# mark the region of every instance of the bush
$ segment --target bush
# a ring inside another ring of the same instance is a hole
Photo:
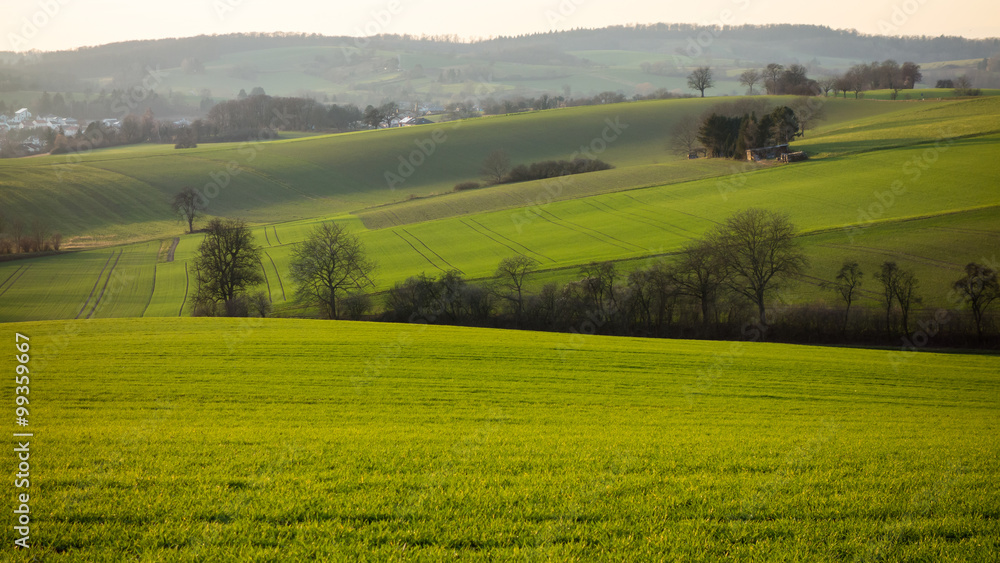
[[[483,187],[479,182],[471,181],[458,183],[454,186],[453,191],[457,192],[476,189]]]
[[[348,295],[341,300],[341,306],[344,314],[348,320],[361,320],[370,311],[372,304],[371,298],[367,293],[357,292]]]
[[[545,161],[524,165],[515,166],[506,174],[501,183],[515,183],[556,177],[612,169],[612,165],[597,159],[578,158],[571,161]]]

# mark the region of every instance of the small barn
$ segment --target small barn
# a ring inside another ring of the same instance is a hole
[[[789,144],[780,144],[778,145],[748,149],[746,152],[746,161],[752,161],[767,160],[779,158],[783,155],[789,152]]]
[[[805,152],[801,151],[791,152],[783,154],[779,156],[779,162],[787,163],[807,160],[807,156]]]

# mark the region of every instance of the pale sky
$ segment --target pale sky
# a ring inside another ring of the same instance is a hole
[[[129,40],[255,31],[268,32],[278,31],[360,36],[382,33],[449,35],[474,38],[635,23],[753,24],[778,23],[822,24],[837,29],[855,29],[862,33],[892,35],[956,35],[973,38],[1000,37],[1000,9],[995,0],[826,0],[819,2],[790,2],[786,0],[709,0],[705,1],[595,0],[505,0],[498,2],[474,2],[467,0],[358,0],[351,2],[307,0],[0,0],[0,51],[57,50]]]

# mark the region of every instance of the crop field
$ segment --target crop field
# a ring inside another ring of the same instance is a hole
[[[403,325],[293,320],[163,319],[76,320],[3,325],[9,338],[15,330],[31,338],[32,480],[32,556],[77,561],[134,559],[184,561],[453,559],[480,560],[882,560],[991,561],[1000,546],[1000,492],[995,485],[1000,447],[1000,360],[996,356],[921,354],[766,344],[652,340]]]
[[[719,167],[700,163],[690,168],[676,166],[677,157],[669,154],[666,145],[671,126],[686,115],[698,115],[719,101],[692,99],[564,109],[425,126],[255,143],[204,144],[195,149],[177,150],[163,144],[118,148],[71,156],[48,156],[0,161],[0,203],[8,216],[43,217],[68,237],[88,237],[84,242],[124,242],[180,234],[180,225],[170,219],[169,200],[186,185],[198,189],[209,199],[207,214],[218,216],[240,215],[250,221],[269,224],[360,211],[370,207],[451,191],[456,183],[478,178],[481,160],[492,150],[503,147],[517,164],[546,159],[566,159],[583,150],[603,149],[597,156],[621,169],[623,174],[605,188],[610,192],[628,185],[655,185],[721,174]],[[851,119],[899,111],[899,106],[877,102],[829,100],[827,126]],[[632,180],[630,169],[669,161],[672,165],[651,170],[640,168]],[[397,174],[402,182],[387,182],[386,173]]]
[[[870,273],[884,260],[894,260],[918,274],[926,307],[945,306],[948,289],[968,261],[995,262],[1000,196],[991,162],[1000,139],[1000,99],[987,98],[963,101],[911,103],[825,101],[829,119],[795,144],[815,156],[812,160],[790,166],[756,165],[713,159],[686,160],[665,155],[663,136],[651,127],[637,131],[636,140],[623,139],[622,166],[603,172],[421,198],[330,217],[359,234],[379,266],[375,276],[379,290],[420,272],[434,275],[454,268],[473,280],[490,276],[501,258],[521,253],[538,261],[540,271],[531,284],[572,281],[580,264],[604,259],[639,265],[675,253],[734,211],[753,205],[787,212],[803,234],[801,241],[813,264],[794,296],[804,302],[831,298],[818,284],[831,278],[843,259],[856,259]],[[51,257],[0,263],[0,321],[59,319],[116,316],[174,316],[188,313],[193,289],[193,263],[201,235],[181,235],[174,262],[155,262],[157,241]],[[323,218],[325,209],[351,205],[355,197],[378,198],[379,189],[337,195],[323,179],[324,151],[345,139],[403,150],[420,128],[278,142],[257,153],[253,168],[233,176],[216,200],[237,199],[251,218],[268,208],[277,218],[253,227],[258,242],[267,252],[260,265],[268,280],[262,287],[280,312],[295,295],[288,273],[292,248]],[[245,149],[222,146],[180,156],[126,150],[86,155],[82,168],[105,169],[130,180],[179,158],[198,164],[171,174],[171,178],[208,173]],[[453,135],[489,131],[501,138],[534,135],[568,121],[569,109],[442,126]],[[664,107],[667,122],[702,106],[700,99],[617,106],[613,112],[637,123]],[[21,166],[30,174],[3,193],[29,200],[36,184],[54,195],[38,197],[37,204],[53,205],[59,188],[41,182],[47,171],[40,158]],[[101,188],[101,196],[83,206],[113,211],[123,224],[144,192]],[[381,158],[359,149],[350,155],[365,164],[339,172],[343,177],[356,176]],[[150,207],[145,225],[165,225],[175,234],[183,228]],[[153,189],[164,196],[173,187],[153,178]],[[602,123],[594,108],[582,108],[589,120]],[[94,306],[104,286],[110,287],[99,306]],[[466,137],[454,148],[465,151]],[[439,177],[462,178],[451,171]]]

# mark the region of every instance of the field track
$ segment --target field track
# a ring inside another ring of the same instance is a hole
[[[180,237],[174,237],[170,247],[167,253],[166,262],[173,262],[175,254],[176,249],[180,241]]]

